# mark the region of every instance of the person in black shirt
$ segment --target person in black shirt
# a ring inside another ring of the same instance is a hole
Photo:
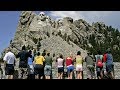
[[[16,57],[17,58],[21,59],[20,60],[19,63],[19,74],[20,72],[19,76],[20,74],[19,78],[22,79],[26,79],[27,77],[26,78],[27,74],[26,76],[27,72],[27,65],[29,54],[29,52],[27,52],[25,46],[23,46],[22,48],[22,52],[21,50]]]

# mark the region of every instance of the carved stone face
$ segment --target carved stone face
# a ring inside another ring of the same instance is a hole
[[[59,26],[63,26],[63,20],[59,19],[58,22]]]
[[[51,20],[49,16],[46,16],[46,21],[50,22],[49,21]]]
[[[40,20],[43,21],[46,19],[45,13],[44,12],[40,12],[39,17]]]
[[[40,16],[45,16],[45,13],[44,12],[40,12],[39,15]]]

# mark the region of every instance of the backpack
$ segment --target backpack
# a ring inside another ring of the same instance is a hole
[[[102,68],[103,66],[102,59],[101,61],[100,56],[97,56],[97,62],[96,66]]]

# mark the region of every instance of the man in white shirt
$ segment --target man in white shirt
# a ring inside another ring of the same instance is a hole
[[[6,76],[7,74],[7,79],[13,79],[14,69],[15,62],[16,58],[15,60],[15,55],[11,52],[11,48],[9,48],[8,47],[7,52],[4,57],[3,60],[4,60],[5,74]]]

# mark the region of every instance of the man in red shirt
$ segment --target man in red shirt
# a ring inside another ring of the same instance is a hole
[[[66,58],[66,64],[68,76],[68,79],[72,79],[74,69],[72,56],[70,54],[70,56]]]

